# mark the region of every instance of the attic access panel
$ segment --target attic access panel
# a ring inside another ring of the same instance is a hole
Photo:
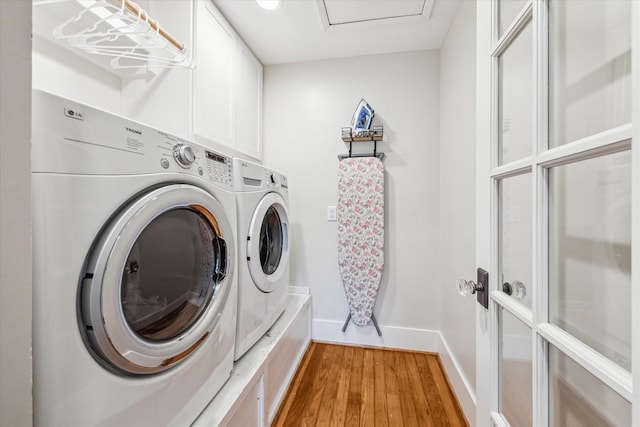
[[[321,15],[324,13],[326,20],[325,24],[329,26],[359,23],[368,21],[391,20],[396,20],[404,18],[421,17],[428,19],[435,0],[322,0],[318,0],[321,11]]]

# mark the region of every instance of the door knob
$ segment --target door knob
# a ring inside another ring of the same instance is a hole
[[[481,304],[484,308],[488,308],[488,297],[489,291],[488,287],[489,273],[481,268],[477,268],[477,281],[462,279],[464,278],[459,279],[457,285],[458,292],[463,296],[477,294],[477,302]]]
[[[474,294],[478,291],[483,291],[484,289],[483,285],[472,280],[467,280],[461,277],[458,281],[458,292],[463,296]]]
[[[526,287],[522,282],[518,281],[513,281],[512,283],[506,282],[504,283],[502,288],[503,292],[510,296],[512,296],[518,300],[522,300],[526,295]]]

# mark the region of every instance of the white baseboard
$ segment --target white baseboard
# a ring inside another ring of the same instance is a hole
[[[466,377],[463,373],[457,360],[452,354],[448,345],[441,333],[438,332],[440,343],[438,352],[440,356],[450,383],[453,388],[456,395],[469,424],[472,426],[476,425],[475,415],[476,413],[476,397],[475,392],[471,387]]]
[[[379,325],[383,336],[378,336],[373,325],[359,326],[350,323],[343,334],[342,329],[344,322],[332,320],[312,319],[312,339],[316,341],[356,345],[395,348],[429,352],[438,352],[441,339],[438,331],[390,326]]]

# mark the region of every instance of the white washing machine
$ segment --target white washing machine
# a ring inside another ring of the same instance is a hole
[[[287,294],[289,283],[289,239],[288,184],[285,176],[256,164],[238,158],[234,160],[234,169],[238,219],[238,314],[235,356],[236,360],[248,351],[267,331],[271,327],[286,308]]]
[[[34,278],[34,420],[36,426],[185,426],[193,422],[230,376],[233,367],[237,298],[236,255],[236,211],[231,158],[130,120],[42,92],[34,91],[32,158]]]

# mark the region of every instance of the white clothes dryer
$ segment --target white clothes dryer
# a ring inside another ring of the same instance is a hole
[[[238,311],[235,356],[236,360],[246,353],[268,330],[285,310],[289,283],[289,239],[288,184],[286,176],[245,160],[234,158],[234,167],[238,220]]]
[[[43,92],[33,91],[32,158],[34,282],[34,425],[41,426],[184,426],[192,423],[230,377],[233,368],[237,299],[236,256],[236,212],[231,158],[139,123]]]

